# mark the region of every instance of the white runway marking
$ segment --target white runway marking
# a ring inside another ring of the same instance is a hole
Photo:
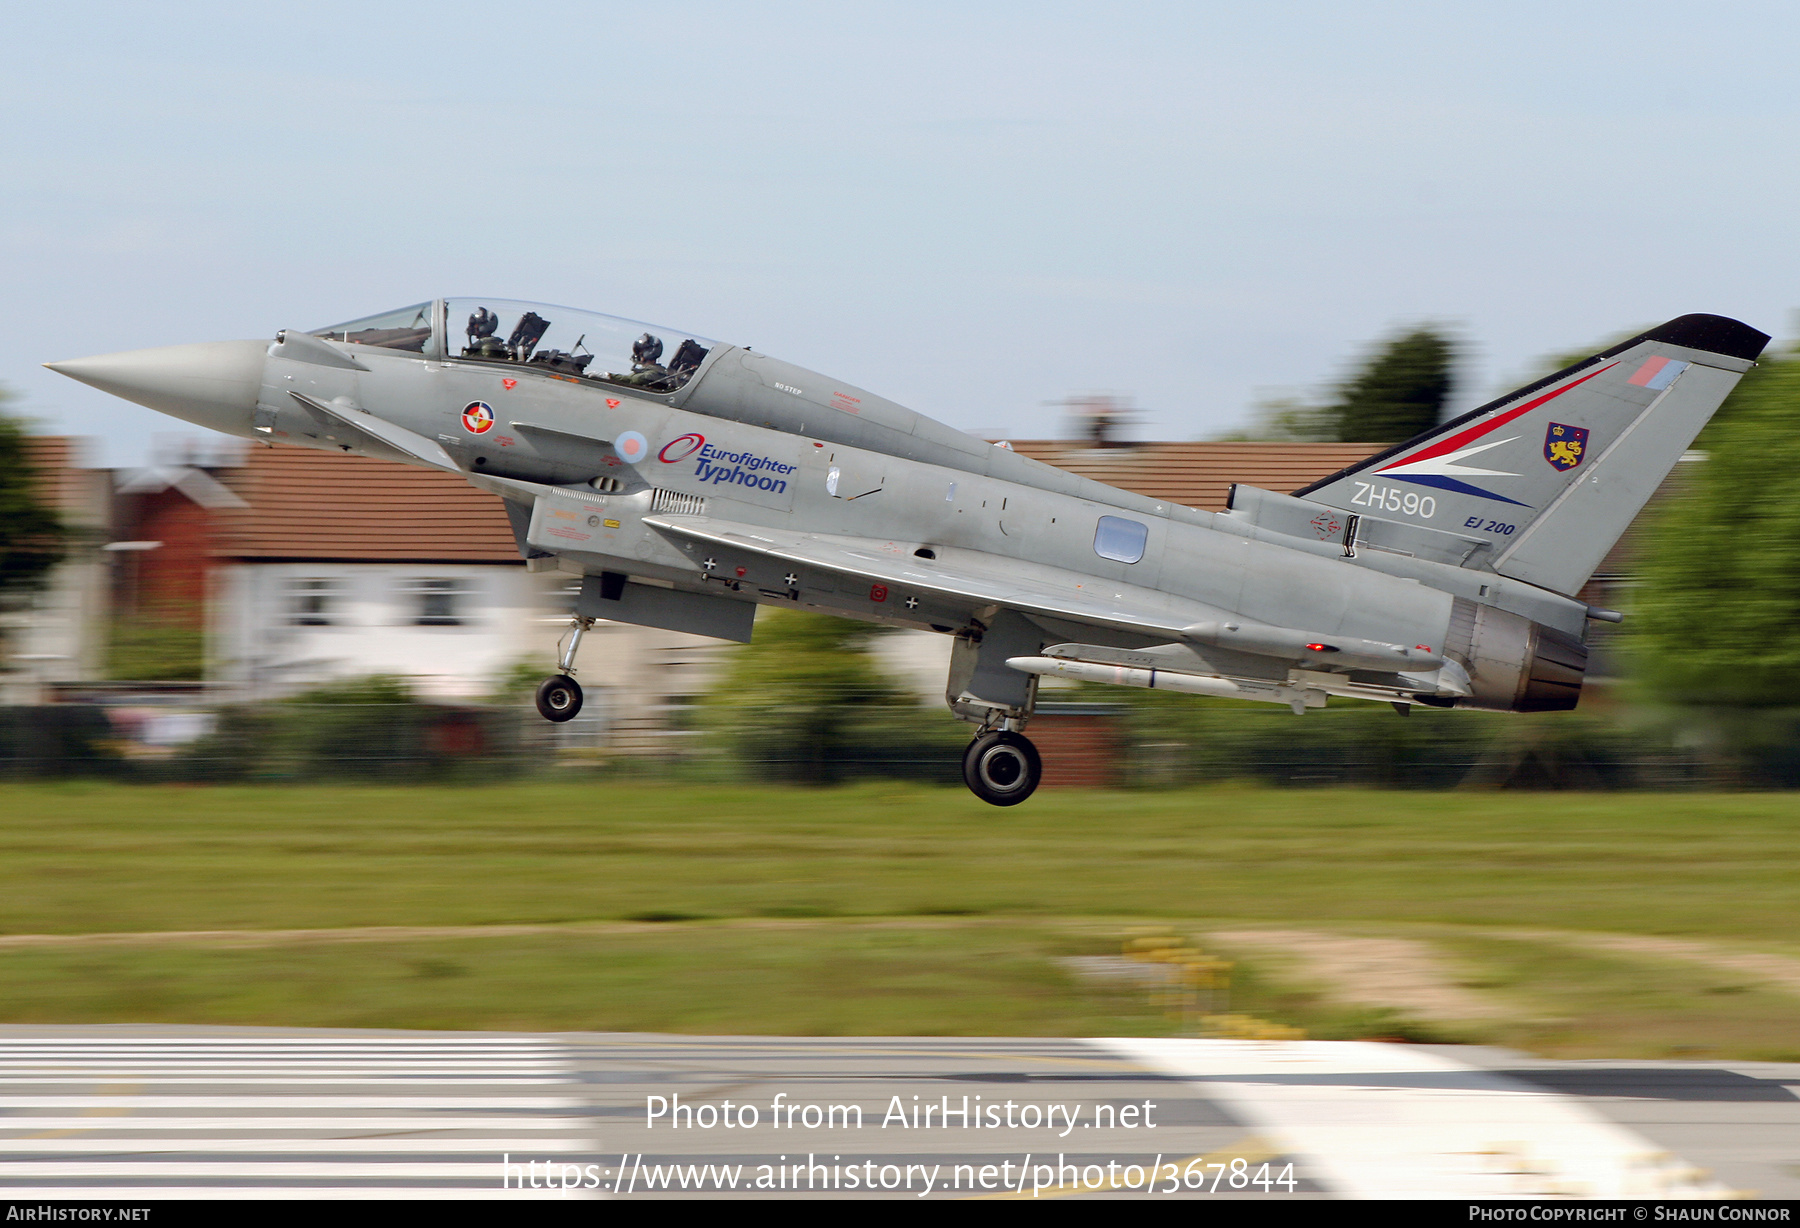
[[[591,1149],[582,1139],[565,1136],[499,1136],[438,1139],[409,1134],[404,1137],[367,1137],[351,1131],[324,1138],[243,1138],[234,1135],[200,1139],[188,1134],[159,1136],[106,1134],[93,1138],[51,1138],[36,1140],[37,1146],[15,1148],[0,1144],[0,1173],[13,1174],[33,1162],[12,1157],[25,1153],[35,1157],[85,1154],[106,1157],[137,1156],[170,1161],[198,1154],[285,1154],[318,1156],[477,1155],[489,1157],[484,1170],[498,1186],[503,1154],[533,1158],[589,1156]]]
[[[0,1096],[0,1110],[27,1108],[74,1108],[131,1111],[148,1108],[297,1108],[378,1109],[387,1108],[454,1109],[474,1103],[485,1109],[513,1108],[546,1110],[567,1107],[569,1101],[559,1097],[515,1097],[502,1095],[477,1097],[410,1096],[244,1095],[123,1095],[98,1093],[91,1095]],[[6,1116],[0,1116],[0,1130],[9,1129]]]
[[[339,1198],[533,1196],[539,1191],[502,1191],[502,1157],[596,1163],[591,1119],[574,1096],[567,1051],[559,1042],[538,1038],[137,1036],[93,1039],[21,1038],[0,1040],[0,1198],[330,1197]],[[193,1091],[144,1092],[173,1082]],[[571,1094],[559,1095],[545,1084],[567,1086]]]
[[[430,1180],[457,1178],[497,1187],[497,1163],[405,1163],[308,1161],[302,1174],[292,1162],[263,1162],[244,1160],[212,1162],[174,1159],[157,1161],[153,1174],[160,1177],[206,1178],[219,1180],[274,1179],[290,1183],[294,1177]],[[90,1185],[104,1179],[145,1177],[148,1168],[146,1163],[99,1160],[57,1162],[53,1161],[7,1164],[7,1171],[30,1177],[83,1179]]]
[[[597,1186],[567,1196],[606,1196],[619,1177],[622,1152],[653,1151],[649,1164],[718,1161],[719,1138],[648,1134],[642,1117],[647,1093],[747,1100],[814,1087],[874,1106],[949,1078],[998,1100],[1044,1098],[1155,1098],[1173,1115],[1153,1137],[1109,1138],[1097,1150],[1143,1165],[1139,1143],[1183,1143],[1182,1157],[1256,1141],[1259,1153],[1290,1156],[1304,1189],[1348,1198],[1703,1197],[1732,1193],[1664,1153],[1639,1130],[1682,1152],[1710,1147],[1708,1163],[1769,1153],[1732,1177],[1746,1187],[1778,1182],[1800,1124],[1789,1068],[1749,1074],[1672,1064],[1624,1069],[1569,1062],[1538,1072],[1524,1056],[1368,1043],[1195,1040],[1035,1040],[567,1037],[127,1035],[90,1030],[87,1036],[0,1038],[0,1198],[40,1200],[195,1198],[562,1198],[562,1189],[518,1188],[526,1173],[599,1171]],[[875,1152],[897,1162],[953,1156],[1017,1162],[1035,1140],[938,1133],[906,1140],[869,1136]],[[745,1163],[782,1150],[787,1135],[727,1140]],[[1514,1078],[1469,1064],[1518,1059]],[[503,1156],[514,1165],[515,1188],[503,1188]]]
[[[268,1117],[259,1115],[187,1117],[163,1114],[151,1121],[126,1116],[108,1122],[120,1130],[213,1131],[232,1129],[248,1131],[351,1132],[441,1132],[445,1130],[517,1131],[521,1123],[517,1116],[456,1116],[448,1127],[444,1115],[386,1116],[372,1113],[366,1116],[329,1115]],[[0,1131],[90,1131],[96,1122],[93,1112],[83,1116],[0,1115]],[[532,1124],[551,1123],[563,1130],[580,1125],[584,1119],[572,1116],[536,1118]],[[0,1148],[15,1149],[34,1140],[0,1136]]]
[[[1490,1073],[1416,1047],[1366,1042],[1196,1040],[1125,1038],[1094,1042],[1152,1068],[1188,1077],[1295,1157],[1299,1157],[1340,1197],[1458,1199],[1534,1197],[1669,1198],[1723,1197],[1734,1192],[1702,1178],[1644,1139],[1566,1096]]]
[[[79,1079],[109,1082],[127,1081],[137,1086],[217,1085],[222,1081],[217,1071],[230,1070],[228,1081],[235,1086],[277,1086],[342,1085],[343,1077],[321,1077],[313,1069],[302,1075],[281,1076],[279,1068],[239,1065],[228,1067],[208,1067],[215,1072],[207,1076],[154,1074],[131,1066],[107,1067],[84,1066],[80,1068]],[[521,1086],[560,1085],[566,1082],[566,1075],[510,1077],[454,1077],[433,1075],[429,1082],[432,1087],[473,1086],[516,1088]],[[360,1087],[389,1086],[417,1088],[421,1084],[418,1076],[374,1076],[359,1074],[354,1081]],[[41,1085],[52,1080],[44,1077],[0,1076],[0,1088],[14,1084]],[[255,1077],[237,1073],[246,1070],[257,1071]]]
[[[392,1201],[453,1200],[543,1200],[581,1197],[556,1190],[505,1190],[480,1186],[344,1186],[322,1185],[301,1187],[225,1185],[221,1184],[193,1186],[171,1185],[148,1186],[108,1185],[90,1191],[77,1183],[68,1185],[5,1186],[0,1189],[11,1200],[48,1201],[78,1199],[83,1201],[140,1202],[164,1199],[228,1201],[249,1198],[276,1200],[381,1200]]]

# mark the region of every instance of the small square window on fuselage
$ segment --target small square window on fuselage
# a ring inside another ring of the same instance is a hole
[[[1120,517],[1103,516],[1099,518],[1094,544],[1095,552],[1101,557],[1127,563],[1136,563],[1144,557],[1149,529],[1145,524]]]

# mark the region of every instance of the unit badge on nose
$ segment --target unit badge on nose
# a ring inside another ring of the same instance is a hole
[[[1589,429],[1553,422],[1547,428],[1544,449],[1544,458],[1557,470],[1566,472],[1580,465],[1584,458]]]
[[[482,434],[491,429],[494,423],[494,414],[490,406],[483,402],[477,401],[468,404],[462,412],[462,422],[466,430],[474,434]]]

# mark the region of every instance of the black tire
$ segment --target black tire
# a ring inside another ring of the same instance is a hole
[[[1034,745],[1022,735],[1003,731],[986,734],[973,740],[963,756],[963,773],[965,782],[973,793],[982,800],[996,806],[1009,806],[1021,803],[1035,791],[1041,779],[1041,759]]]
[[[578,682],[566,675],[556,675],[545,680],[537,690],[535,698],[537,710],[547,720],[558,723],[570,721],[580,712],[583,701],[583,694]]]

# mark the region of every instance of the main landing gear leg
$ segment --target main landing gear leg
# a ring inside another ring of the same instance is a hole
[[[597,620],[577,617],[566,649],[559,662],[559,673],[545,680],[537,690],[535,699],[537,710],[547,720],[560,723],[572,720],[581,710],[583,699],[582,689],[571,675],[575,672],[575,656],[584,633]]]
[[[1042,768],[1040,757],[1033,743],[1022,734],[1007,729],[978,734],[966,750],[963,760],[963,773],[966,784],[982,800],[997,806],[1010,806],[1023,802],[1033,793],[1041,780]]]

